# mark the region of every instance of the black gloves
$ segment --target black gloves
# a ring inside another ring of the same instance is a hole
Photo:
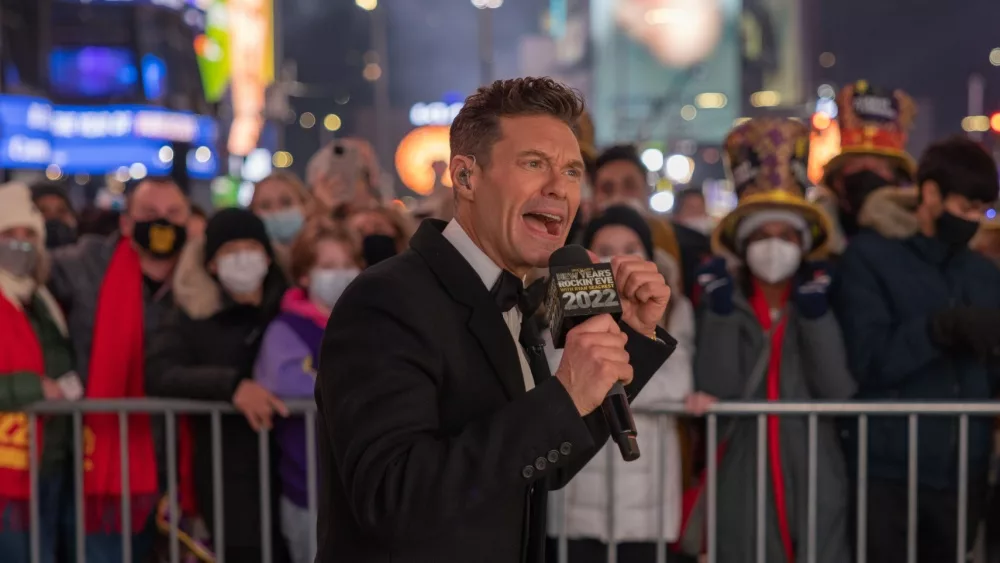
[[[1000,309],[994,309],[970,307],[964,307],[942,311],[932,316],[930,322],[930,331],[931,341],[937,346],[951,353],[969,354],[981,359],[1000,356]]]

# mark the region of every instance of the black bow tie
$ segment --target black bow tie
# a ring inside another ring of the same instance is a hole
[[[524,293],[523,281],[508,271],[504,270],[489,292],[502,312],[506,312],[519,304]]]

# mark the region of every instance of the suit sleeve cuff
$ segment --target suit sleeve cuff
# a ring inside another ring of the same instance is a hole
[[[523,453],[524,457],[519,460],[522,465],[519,470],[522,478],[528,481],[533,481],[547,477],[579,456],[584,455],[595,447],[594,437],[566,389],[558,379],[551,376],[537,386],[525,396],[525,400],[535,404],[528,410],[542,413],[543,420],[533,426],[536,436],[532,446]]]

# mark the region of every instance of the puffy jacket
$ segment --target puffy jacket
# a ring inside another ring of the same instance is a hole
[[[839,275],[833,290],[834,305],[842,327],[850,367],[859,385],[858,398],[864,400],[895,401],[972,401],[996,398],[997,369],[972,357],[951,356],[931,343],[930,318],[939,311],[962,306],[1000,308],[1000,271],[986,259],[968,249],[952,251],[941,241],[918,233],[914,213],[918,201],[915,190],[901,189],[872,193],[858,220],[865,229],[851,240],[839,266]],[[921,485],[939,489],[957,488],[958,438],[958,417],[928,417],[919,418],[918,477]],[[907,479],[908,425],[906,417],[869,417],[869,472],[874,477],[903,482]],[[984,478],[991,449],[991,418],[971,416],[969,440],[970,477]],[[853,462],[857,454],[857,424],[846,424],[847,454]]]
[[[608,542],[608,482],[609,460],[612,464],[615,497],[614,536],[618,542],[652,542],[663,536],[669,541],[677,539],[680,524],[682,467],[680,442],[675,417],[667,417],[665,425],[659,426],[656,416],[636,414],[635,419],[642,454],[639,459],[629,463],[622,461],[616,445],[610,442],[586,465],[562,491],[551,493],[553,510],[549,513],[549,534],[555,536],[561,532],[558,506],[565,506],[566,535],[572,539],[587,538]],[[683,400],[693,389],[694,315],[691,303],[682,295],[674,295],[667,330],[679,341],[674,354],[662,365],[633,404],[638,407]],[[546,331],[546,354],[553,374],[561,361],[562,350],[553,350],[550,337]],[[663,528],[657,529],[659,505],[663,507]],[[666,449],[666,455],[661,455],[661,447]],[[661,466],[660,459],[666,460],[665,466]]]

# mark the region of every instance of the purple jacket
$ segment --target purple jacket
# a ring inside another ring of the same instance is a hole
[[[282,304],[282,312],[269,326],[265,333],[253,375],[256,381],[280,398],[291,399],[313,398],[314,394],[316,361],[324,329],[322,315],[308,300],[302,290],[294,289],[285,294]],[[284,496],[300,507],[307,508],[307,477],[305,433],[305,421],[301,416],[275,422],[274,435],[280,450],[279,471]]]

